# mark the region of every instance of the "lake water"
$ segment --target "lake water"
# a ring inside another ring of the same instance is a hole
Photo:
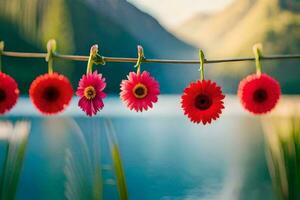
[[[275,199],[272,190],[272,186],[265,159],[264,144],[260,119],[243,111],[237,99],[232,96],[226,97],[225,110],[220,119],[207,126],[193,124],[184,116],[181,110],[178,96],[162,96],[154,109],[148,112],[140,113],[131,112],[126,109],[117,97],[106,98],[104,111],[92,118],[85,117],[76,105],[77,99],[73,100],[72,104],[63,114],[53,117],[42,117],[33,107],[27,98],[22,98],[12,112],[0,118],[2,120],[27,120],[31,122],[31,130],[23,169],[17,194],[17,199],[44,200],[65,199],[65,186],[67,179],[64,172],[66,161],[66,151],[73,151],[79,164],[84,162],[84,158],[77,152],[81,147],[77,140],[79,127],[86,143],[90,149],[96,148],[99,153],[97,159],[101,158],[105,183],[113,180],[115,175],[108,169],[111,162],[109,149],[103,131],[106,120],[112,121],[116,134],[123,162],[129,194],[129,199],[138,200],[182,200],[239,200]],[[116,187],[111,184],[105,184],[104,188],[105,198],[110,200],[117,199]]]

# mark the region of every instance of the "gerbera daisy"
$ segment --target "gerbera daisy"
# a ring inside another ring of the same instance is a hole
[[[145,71],[144,71],[140,74],[138,69],[138,73],[132,72],[131,71],[127,77],[127,80],[123,80],[121,83],[121,91],[120,95],[121,99],[126,105],[130,110],[141,111],[146,110],[150,107],[151,108],[153,107],[153,103],[156,103],[158,100],[158,96],[160,93],[159,83],[151,76],[149,72]]]
[[[238,95],[243,106],[247,110],[255,114],[261,114],[266,113],[272,110],[276,105],[280,97],[281,92],[279,83],[274,79],[270,76],[266,74],[253,74],[248,76],[240,82],[238,90]]]
[[[92,73],[88,73],[85,75],[83,75],[79,82],[79,85],[76,93],[80,98],[78,105],[88,116],[96,115],[96,113],[104,107],[103,98],[107,97],[106,96],[106,95],[103,91],[106,86],[105,79],[106,78],[102,78],[102,74],[98,74],[98,72],[96,71]]]
[[[15,104],[16,104],[19,94],[19,90],[16,82],[13,78],[8,75],[4,73],[0,72],[0,114],[3,114],[12,109]]]
[[[71,100],[73,94],[73,90],[70,81],[64,76],[56,73],[45,74],[38,77],[33,81],[30,87],[29,93],[31,100],[35,106],[41,113],[49,115],[58,113],[64,110],[69,104]]]
[[[185,90],[181,98],[181,104],[184,111],[184,114],[188,116],[192,122],[197,123],[203,123],[204,125],[207,123],[211,123],[212,120],[216,120],[222,112],[223,107],[223,99],[226,97],[222,93],[221,89],[216,83],[209,80],[200,80],[191,83]]]

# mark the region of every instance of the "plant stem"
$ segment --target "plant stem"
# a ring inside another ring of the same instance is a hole
[[[92,56],[93,55],[89,56],[87,67],[87,71],[86,72],[87,74],[92,73],[93,61]]]
[[[203,81],[204,79],[204,68],[205,58],[204,54],[202,50],[199,50],[200,65],[200,70],[199,68],[200,74],[200,80]]]

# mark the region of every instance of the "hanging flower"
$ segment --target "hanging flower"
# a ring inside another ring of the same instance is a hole
[[[144,71],[140,74],[141,73],[130,72],[128,76],[127,75],[127,80],[123,80],[121,84],[121,91],[120,95],[121,99],[131,111],[133,108],[136,112],[146,110],[150,107],[151,108],[153,107],[153,103],[156,103],[158,100],[158,96],[160,93],[159,84],[152,76],[151,77],[149,72],[145,71]]]
[[[71,84],[68,79],[64,76],[57,73],[51,73],[47,74],[41,75],[35,79],[32,83],[30,87],[29,93],[31,100],[35,106],[41,113],[49,115],[58,113],[64,110],[69,104],[71,100],[73,94],[73,90]]]
[[[216,83],[209,80],[201,80],[203,81],[198,80],[198,81],[192,83],[185,89],[183,94],[181,98],[181,104],[184,111],[184,114],[188,116],[192,122],[197,123],[203,123],[204,125],[207,123],[211,123],[212,120],[216,120],[222,112],[223,107],[223,99],[226,97],[222,93],[221,89]]]
[[[93,72],[93,64],[100,64],[104,65],[105,63],[103,59],[103,57],[98,54],[98,45],[93,45],[90,49],[90,54],[89,59],[87,65],[87,72],[85,76],[84,74],[79,82],[79,85],[76,93],[80,98],[78,105],[88,116],[96,115],[96,113],[104,107],[103,98],[107,97],[106,96],[106,94],[102,91],[106,88],[105,78],[102,78],[102,74],[98,74],[98,72],[97,71]]]
[[[4,73],[0,72],[0,114],[3,114],[9,111],[9,110],[13,108],[13,107],[16,103],[19,95],[19,90],[16,82],[13,78],[8,75]]]
[[[274,79],[270,76],[266,74],[253,74],[248,76],[240,82],[238,90],[238,95],[243,106],[247,110],[255,114],[263,114],[268,112],[272,110],[276,105],[280,97],[281,92],[279,83]]]
[[[88,116],[96,115],[96,113],[104,107],[103,98],[107,97],[106,96],[106,94],[102,91],[106,88],[105,78],[102,78],[102,74],[98,74],[97,70],[96,72],[86,74],[82,76],[81,80],[79,81],[79,85],[76,93],[80,98],[78,105]]]

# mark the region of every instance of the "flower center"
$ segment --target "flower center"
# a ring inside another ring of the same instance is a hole
[[[96,91],[94,87],[93,86],[89,86],[85,88],[84,91],[84,96],[89,100],[90,100],[96,97]]]
[[[210,97],[206,95],[202,94],[198,94],[200,95],[196,96],[194,104],[196,105],[194,106],[200,110],[206,110],[212,105],[212,101]]]
[[[43,97],[46,101],[53,102],[57,100],[59,98],[60,94],[57,88],[52,86],[51,86],[49,87],[48,87],[44,90]]]
[[[268,96],[267,92],[263,89],[258,89],[254,92],[253,97],[254,101],[260,103],[261,103],[267,100]]]
[[[140,99],[145,97],[148,93],[148,89],[147,88],[144,84],[138,83],[133,89],[133,93],[135,97]]]
[[[4,90],[0,88],[0,102],[4,101],[6,98],[6,94]]]

